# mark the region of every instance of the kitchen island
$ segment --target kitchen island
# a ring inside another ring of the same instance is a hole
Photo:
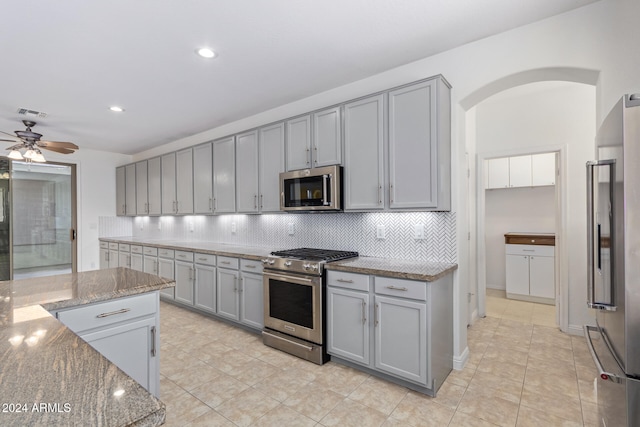
[[[144,294],[156,294],[160,290],[174,285],[173,281],[124,268],[109,269],[30,279],[0,282],[0,426],[46,425],[155,426],[163,424],[165,417],[165,405],[53,316],[50,311],[66,310]]]

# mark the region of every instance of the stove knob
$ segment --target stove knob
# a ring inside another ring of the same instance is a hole
[[[317,271],[318,269],[318,264],[313,264],[310,266],[313,271]]]
[[[305,270],[309,270],[311,267],[311,265],[307,263],[302,265]]]
[[[266,265],[270,262],[269,261],[268,259],[263,259],[260,261],[264,264],[262,265]]]
[[[275,260],[273,259],[271,259],[268,261],[269,265],[273,265],[275,264]]]
[[[288,267],[292,265],[292,262],[290,261],[285,261],[284,264],[285,267]]]

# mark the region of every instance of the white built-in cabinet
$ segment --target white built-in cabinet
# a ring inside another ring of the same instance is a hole
[[[157,274],[158,276],[174,280],[175,278],[175,273],[174,250],[158,248],[157,251],[158,256],[157,261]],[[175,297],[175,290],[174,286],[169,288],[166,288],[160,291],[161,296],[169,300],[173,300]]]
[[[130,245],[130,268],[137,271],[144,272],[143,247],[138,245]]]
[[[235,174],[235,137],[231,137],[218,140],[213,142],[213,177],[214,199],[213,201],[214,213],[231,213],[236,212],[235,187],[236,187]]]
[[[320,167],[338,164],[342,164],[342,152],[341,107],[338,106],[313,113],[313,124],[312,151],[313,167]]]
[[[217,281],[217,314],[222,317],[239,322],[240,318],[240,314],[239,293],[238,289],[240,274],[238,270],[238,259],[220,256],[218,256]]]
[[[162,212],[161,208],[162,192],[162,188],[161,183],[162,179],[161,168],[161,157],[156,157],[147,160],[147,188],[148,192],[147,215],[160,215]]]
[[[384,95],[378,95],[344,105],[344,192],[345,210],[377,210],[384,209],[384,125]]]
[[[487,160],[487,189],[512,188],[538,186],[555,185],[556,167],[556,157],[555,153],[543,153],[541,154],[526,155],[491,159]]]
[[[287,171],[311,168],[311,138],[312,134],[311,129],[311,117],[309,114],[286,121],[286,152],[287,150],[286,163]]]
[[[518,299],[550,304],[555,304],[555,238],[551,235],[515,233],[507,233],[505,237],[506,293],[508,298]]]
[[[148,196],[148,162],[145,160],[135,164],[135,175],[136,197],[136,215],[149,215]]]
[[[194,197],[194,214],[209,214],[213,213],[213,164],[212,143],[207,143],[193,147],[193,175]]]
[[[216,256],[214,255],[196,253],[194,256],[195,268],[195,289],[194,306],[198,309],[212,313],[216,313]]]
[[[253,260],[240,259],[240,283],[239,287],[240,301],[240,323],[244,324],[255,329],[262,329],[264,324],[264,288],[261,262]]]
[[[285,171],[285,127],[284,123],[273,124],[259,129],[259,186],[260,190],[259,205],[260,212],[278,212],[280,209],[280,203],[279,174]]]
[[[237,212],[242,213],[257,213],[259,210],[259,184],[258,180],[259,176],[259,167],[258,130],[253,131],[242,134],[236,136],[236,169],[238,173],[236,177],[236,194]]]
[[[193,149],[190,148],[176,152],[176,214],[193,214],[194,210],[193,187]]]
[[[118,267],[124,267],[131,268],[131,263],[130,244],[118,244]]]
[[[421,391],[434,395],[452,368],[453,340],[453,305],[452,276],[448,275],[433,282],[426,282],[379,276],[372,276],[332,270],[327,272],[327,353],[357,367],[365,367],[369,372],[386,374],[400,383],[417,385]]]
[[[177,212],[176,206],[177,202],[176,197],[176,153],[171,153],[161,156],[161,169],[162,170],[161,181],[162,196],[161,205],[161,213],[165,215],[170,214],[176,214]]]
[[[174,297],[176,301],[189,305],[194,305],[194,288],[195,276],[193,260],[193,253],[185,251],[175,251],[175,293]]]
[[[125,166],[125,212],[127,216],[136,216],[136,164],[130,164]]]
[[[116,168],[116,212],[118,216],[122,216],[126,215],[126,176],[125,167],[121,166]]]

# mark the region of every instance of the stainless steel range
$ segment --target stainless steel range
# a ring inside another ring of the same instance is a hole
[[[359,256],[357,252],[304,248],[272,252],[268,258],[262,260],[264,267],[264,321],[263,340],[264,344],[281,350],[318,364],[322,364],[327,360],[324,311],[325,307],[325,294],[324,267],[325,263]]]

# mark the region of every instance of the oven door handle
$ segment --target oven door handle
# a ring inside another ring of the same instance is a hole
[[[294,281],[312,282],[314,280],[304,277],[299,277],[289,276],[278,274],[269,273],[265,273],[265,276],[272,277],[272,278],[285,280]]]

